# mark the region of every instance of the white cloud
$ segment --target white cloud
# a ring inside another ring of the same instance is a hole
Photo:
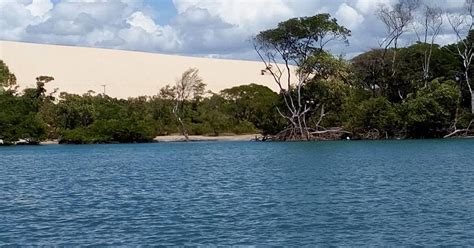
[[[48,0],[33,0],[32,3],[25,7],[31,12],[31,14],[34,16],[38,16],[40,17],[44,15],[50,11],[53,7],[53,4]]]
[[[208,10],[211,14],[216,16],[225,22],[236,26],[236,29],[243,30],[250,32],[256,32],[263,27],[267,27],[288,18],[296,15],[290,7],[283,0],[242,0],[238,1],[220,0],[174,0],[175,7],[180,15],[190,8],[199,8]]]
[[[139,27],[149,33],[154,33],[158,30],[157,26],[151,17],[144,15],[142,12],[138,11],[136,12],[135,12],[127,19],[127,23],[135,27]]]
[[[456,40],[456,35],[454,34],[442,34],[437,37],[437,43],[441,45],[446,45],[451,43]]]
[[[352,30],[351,47],[337,45],[330,47],[332,51],[338,53],[355,54],[377,46],[377,42],[384,34],[384,28],[373,13],[380,4],[387,4],[397,0],[220,0],[173,0],[177,13],[166,25],[159,25],[155,18],[159,11],[151,9],[144,0],[64,0],[54,4],[49,0],[0,0],[0,39],[59,44],[113,48],[229,58],[244,58],[257,59],[248,40],[259,31],[274,27],[280,22],[292,17],[309,16],[319,13],[331,13],[343,25]],[[448,8],[452,11],[459,11],[464,0],[430,0],[430,4]],[[449,43],[453,38],[449,27],[443,27],[442,35],[439,39],[441,43]],[[406,36],[407,40],[413,39]]]
[[[364,17],[358,13],[355,9],[345,3],[344,3],[342,4],[341,4],[336,12],[336,17],[341,23],[343,25],[349,28],[349,29],[353,29],[359,25],[364,21]]]
[[[379,5],[384,4],[389,4],[393,1],[389,0],[357,0],[355,7],[364,14],[367,14],[372,13],[376,10]]]

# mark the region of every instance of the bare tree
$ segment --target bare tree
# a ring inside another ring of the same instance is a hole
[[[422,67],[423,71],[423,78],[425,82],[425,86],[430,77],[430,65],[433,48],[437,37],[440,33],[443,22],[443,12],[441,8],[425,5],[422,14],[420,21],[422,25],[422,31],[421,35],[419,31],[415,26],[414,30],[417,36],[419,42],[423,43],[425,45],[423,61]]]
[[[473,7],[474,0],[466,0],[465,5],[465,13],[454,13],[448,14],[448,20],[456,36],[457,42],[455,46],[457,55],[461,58],[463,64],[463,68],[464,80],[469,91],[471,98],[471,113],[474,113],[474,94],[473,87],[470,80],[469,73],[470,68],[473,57],[474,47],[471,40],[468,39],[469,34],[471,34],[474,23],[474,14]]]
[[[195,68],[191,68],[186,70],[176,82],[174,86],[167,85],[160,90],[160,95],[165,98],[169,99],[173,101],[173,107],[172,111],[180,125],[181,133],[185,138],[186,142],[189,140],[189,136],[188,131],[185,124],[183,120],[184,114],[184,106],[187,101],[194,100],[199,100],[203,96],[206,84],[204,83],[202,79],[199,75],[199,70]]]
[[[414,17],[413,15],[415,11],[420,5],[420,0],[399,0],[395,5],[391,6],[384,5],[380,5],[377,12],[378,17],[382,21],[386,28],[387,34],[385,38],[379,43],[379,46],[384,49],[382,63],[385,63],[385,57],[389,49],[393,47],[392,60],[392,67],[391,65],[392,76],[394,76],[396,72],[396,59],[398,44],[400,37],[407,31],[409,24],[413,22]]]

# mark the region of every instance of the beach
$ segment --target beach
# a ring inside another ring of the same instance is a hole
[[[188,141],[251,141],[256,140],[256,137],[262,136],[259,134],[245,134],[243,135],[228,135],[216,136],[194,135],[190,135]],[[185,137],[182,135],[169,135],[165,136],[158,136],[153,140],[160,142],[178,142],[185,141]]]
[[[261,134],[244,134],[242,135],[226,135],[218,136],[196,135],[189,135],[189,142],[204,141],[255,141],[257,137],[261,137]],[[173,135],[158,136],[153,139],[154,142],[184,142],[185,140],[184,135],[175,134],[171,134]],[[49,145],[58,144],[58,140],[48,140],[40,142],[40,145]]]

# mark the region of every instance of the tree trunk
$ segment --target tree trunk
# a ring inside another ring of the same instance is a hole
[[[469,92],[471,93],[471,113],[474,114],[474,91]]]
[[[470,63],[465,67],[465,71],[464,74],[467,86],[471,96],[471,113],[474,114],[474,89],[471,87],[469,75],[469,67]]]
[[[178,120],[181,126],[182,131],[182,135],[184,135],[185,139],[185,141],[189,141],[189,136],[186,128],[184,124],[184,123],[180,117],[178,117]]]
[[[175,106],[173,108],[173,113],[177,119],[181,127],[181,132],[184,137],[185,137],[185,141],[189,141],[188,133],[183,121],[182,120],[179,113],[178,112],[179,106],[179,102],[176,102]]]

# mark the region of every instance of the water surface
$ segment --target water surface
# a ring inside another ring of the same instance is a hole
[[[449,245],[474,246],[474,140],[424,140],[420,141],[324,142],[290,143],[217,142],[66,146],[54,145],[31,147],[0,147],[0,245],[16,244],[53,245],[122,245],[126,244],[195,245],[219,244],[224,245],[396,245]]]

